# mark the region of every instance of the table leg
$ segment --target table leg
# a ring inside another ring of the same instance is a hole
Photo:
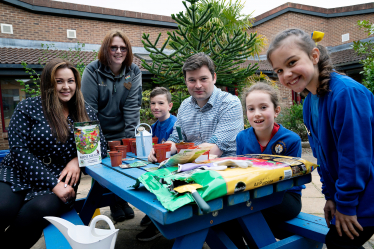
[[[100,202],[101,198],[103,194],[106,190],[107,189],[103,187],[96,181],[94,181],[93,185],[92,185],[90,190],[85,201],[81,210],[79,213],[79,215],[85,225],[88,225],[94,213]]]
[[[173,249],[194,249],[192,248],[200,249],[202,248],[208,233],[209,229],[210,228],[207,228],[202,230],[195,232],[176,238],[176,239],[173,245]]]
[[[249,241],[247,241],[249,245],[248,245],[251,249],[260,248],[276,242],[275,238],[270,229],[266,221],[261,212],[256,212],[251,214],[238,218],[238,220],[244,231]]]
[[[213,227],[209,229],[208,235],[206,239],[206,241],[210,248],[237,248],[235,245],[225,233],[221,230]]]

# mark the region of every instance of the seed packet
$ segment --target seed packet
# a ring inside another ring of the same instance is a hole
[[[102,160],[101,156],[100,135],[99,125],[99,121],[92,121],[88,122],[74,122],[74,134],[76,145],[79,164],[79,167],[83,167],[91,165],[100,164]]]

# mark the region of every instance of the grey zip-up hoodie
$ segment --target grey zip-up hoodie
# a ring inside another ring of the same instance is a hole
[[[126,67],[120,75],[115,76],[109,68],[96,60],[88,65],[85,69],[82,78],[82,84],[81,88],[86,103],[90,105],[96,111],[105,137],[107,141],[117,140],[134,137],[135,127],[139,124],[141,103],[142,99],[142,75],[140,70],[137,65],[132,64],[130,68]]]

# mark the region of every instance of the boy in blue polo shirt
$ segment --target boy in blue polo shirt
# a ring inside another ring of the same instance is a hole
[[[155,87],[150,94],[150,105],[151,111],[154,117],[158,119],[152,126],[153,137],[158,137],[158,143],[162,143],[162,141],[167,141],[168,137],[173,131],[173,126],[177,119],[175,116],[169,113],[173,105],[171,101],[171,94],[166,88],[162,87]]]
[[[150,96],[150,105],[151,111],[155,118],[159,119],[151,126],[152,130],[153,137],[158,137],[158,143],[162,143],[164,140],[166,142],[173,130],[174,123],[178,120],[175,116],[169,113],[173,105],[171,101],[171,94],[166,88],[162,87],[157,87],[151,91]],[[138,240],[143,241],[150,241],[162,235],[151,221],[147,215],[143,217],[143,218],[140,224],[142,226],[148,226],[147,228],[136,236]]]

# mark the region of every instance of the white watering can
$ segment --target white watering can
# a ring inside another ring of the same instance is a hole
[[[135,130],[136,146],[137,157],[147,159],[149,154],[150,154],[152,147],[152,131],[151,127],[147,124],[146,123],[142,123],[137,126]],[[140,125],[145,125],[149,127],[151,133],[150,133],[144,129],[146,128]],[[137,133],[138,130],[138,135]]]
[[[111,220],[106,216],[102,215],[98,215],[91,221],[90,226],[79,225],[75,225],[68,221],[57,217],[49,216],[43,217],[54,225],[63,235],[67,240],[72,248],[73,249],[114,249],[115,244],[117,236],[119,229],[115,229],[113,224]],[[101,220],[106,221],[110,227],[110,230],[105,229],[101,229],[95,228],[96,223]]]

